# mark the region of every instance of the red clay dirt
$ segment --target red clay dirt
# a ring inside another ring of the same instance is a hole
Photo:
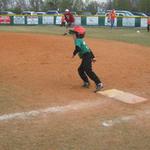
[[[41,35],[25,33],[13,33],[1,32],[0,35],[0,85],[0,94],[2,98],[0,107],[1,111],[0,114],[16,112],[24,110],[31,110],[35,108],[44,108],[48,106],[67,104],[71,102],[91,100],[98,99],[101,95],[93,93],[95,86],[91,80],[92,85],[90,89],[82,89],[81,86],[82,82],[77,73],[77,69],[80,63],[80,59],[77,57],[73,59],[71,58],[74,48],[72,36],[59,36]],[[150,48],[138,45],[119,42],[94,39],[85,39],[89,46],[93,51],[97,59],[97,63],[93,64],[93,68],[100,77],[103,82],[105,87],[104,89],[111,89],[113,88],[129,92],[147,98],[149,101],[150,95]]]

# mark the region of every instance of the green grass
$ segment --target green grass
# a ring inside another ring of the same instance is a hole
[[[106,28],[88,28],[88,36],[94,38],[98,38],[102,39],[111,40],[120,41],[130,43],[138,44],[146,46],[150,46],[150,35],[147,31],[143,29],[129,28],[118,28],[114,29]],[[139,32],[141,33],[137,33],[137,30],[141,31]]]
[[[134,28],[117,28],[113,29],[101,27],[86,27],[87,31],[87,32],[86,36],[92,38],[96,38],[110,40],[121,41],[129,43],[133,43],[142,45],[146,46],[150,46],[150,33],[147,32],[146,29]],[[47,26],[0,26],[0,31],[18,32],[25,32],[45,34],[60,35],[65,31],[65,27],[53,26],[48,25],[50,26],[45,25]],[[141,33],[137,33],[137,30],[141,31],[139,32]]]

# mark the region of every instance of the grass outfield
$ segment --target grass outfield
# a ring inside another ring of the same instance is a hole
[[[86,27],[87,31],[87,37],[93,38],[97,38],[109,40],[113,40],[126,42],[131,43],[138,44],[146,46],[150,46],[150,33],[148,33],[146,29],[128,28],[119,28],[113,29],[101,27]],[[50,34],[54,34],[59,35],[63,33],[65,29],[64,27],[54,26],[0,26],[0,31],[4,31],[19,32],[28,32],[39,33]],[[138,29],[141,32],[137,32]]]

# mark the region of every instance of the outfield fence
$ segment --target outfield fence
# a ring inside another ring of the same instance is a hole
[[[61,24],[61,20],[62,16],[47,15],[39,16],[35,15],[31,16],[17,15],[10,16],[4,15],[0,15],[0,25],[59,25]],[[109,17],[103,16],[75,16],[75,23],[76,25],[93,26],[110,26],[110,22],[108,18]],[[117,17],[115,20],[114,26],[119,27],[140,27],[144,28],[147,27],[147,17]]]

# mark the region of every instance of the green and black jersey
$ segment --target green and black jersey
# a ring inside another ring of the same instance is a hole
[[[73,55],[76,55],[78,52],[79,57],[82,58],[84,54],[88,53],[91,54],[91,58],[94,58],[94,56],[92,52],[85,42],[82,38],[77,38],[75,41],[75,49],[73,53]]]

